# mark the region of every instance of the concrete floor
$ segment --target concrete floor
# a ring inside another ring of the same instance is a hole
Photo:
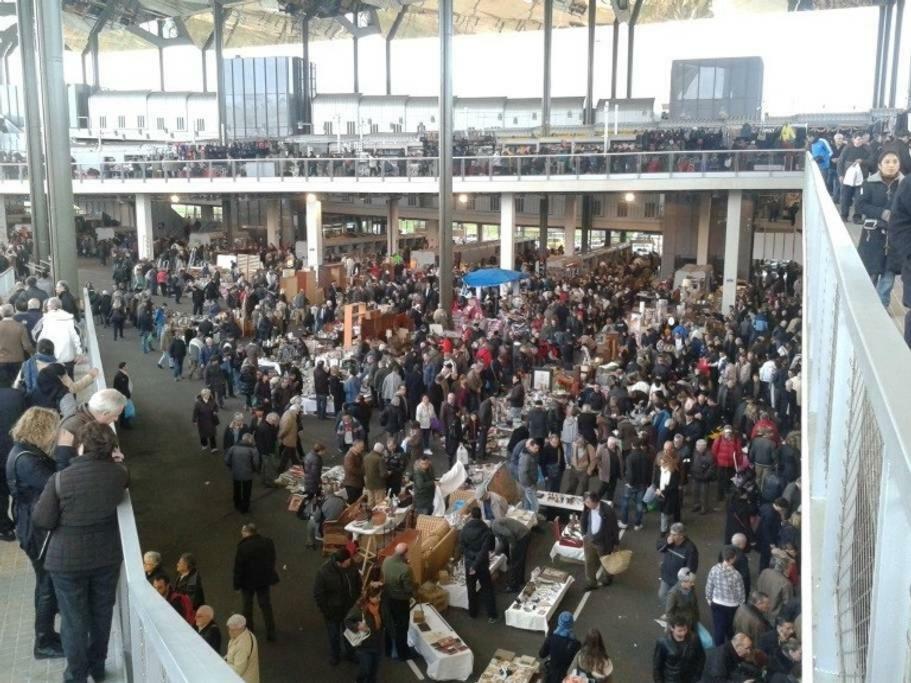
[[[281,581],[272,592],[279,637],[276,643],[261,642],[260,658],[263,682],[300,681],[303,674],[354,680],[355,665],[328,666],[324,628],[311,596],[314,577],[323,559],[317,552],[305,550],[305,525],[287,510],[288,492],[254,485],[252,511],[247,517],[233,511],[230,477],[219,456],[200,452],[191,414],[194,398],[202,384],[196,380],[177,383],[167,371],[156,368],[157,354],[142,355],[135,330],[127,328],[125,340],[114,342],[111,330],[99,327],[99,341],[109,382],[119,361],[129,362],[138,416],[134,430],[122,432],[122,442],[131,474],[131,490],[143,549],[161,551],[170,574],[180,553],[189,551],[196,554],[207,597],[221,625],[240,605],[240,596],[232,590],[233,557],[243,521],[254,519],[263,534],[275,540]],[[656,597],[660,557],[655,548],[657,516],[648,515],[644,531],[626,533],[622,544],[634,552],[632,567],[610,587],[583,597],[584,575],[581,565],[566,565],[577,578],[560,608],[579,612],[575,634],[580,637],[590,628],[600,628],[615,666],[614,681],[621,683],[651,680],[651,659],[654,642],[661,630],[654,620],[663,611]],[[483,670],[497,647],[521,654],[536,655],[545,634],[518,630],[499,623],[490,626],[484,618],[471,620],[464,610],[452,608],[444,615],[475,653],[475,676]],[[723,515],[719,511],[702,517],[686,512],[683,517],[701,553],[698,585],[701,592],[707,571],[722,545]],[[111,286],[111,273],[93,261],[81,261],[82,284],[92,281],[98,290]],[[549,564],[550,534],[534,534],[527,568]],[[405,665],[384,659],[381,666],[381,681],[410,681],[417,675]],[[333,444],[331,423],[304,417],[308,444],[317,439]],[[229,420],[224,415],[240,407],[239,400],[228,400],[221,424]],[[512,596],[497,595],[499,610],[506,609]],[[435,456],[436,472],[444,471],[441,458]],[[327,465],[337,464],[338,456],[330,456]],[[378,434],[381,428],[374,423],[371,433]],[[424,671],[423,661],[417,659],[419,670]],[[255,613],[261,631],[261,617]]]

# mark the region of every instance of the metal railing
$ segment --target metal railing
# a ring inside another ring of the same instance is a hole
[[[118,584],[117,601],[114,616],[115,626],[121,634],[122,654],[128,680],[133,682],[158,681],[165,683],[195,683],[199,681],[217,681],[227,683],[241,683],[240,679],[226,663],[147,581],[142,562],[142,553],[130,496],[128,490],[117,512],[124,561]],[[85,317],[85,347],[90,367],[100,370],[93,387],[95,391],[106,388],[103,365],[98,344],[88,291],[84,289],[83,302]]]
[[[453,158],[453,176],[461,180],[506,178],[515,179],[564,179],[592,177],[632,179],[644,177],[768,177],[785,172],[802,173],[804,163],[804,150],[777,150],[740,150],[596,153],[459,156]],[[376,181],[421,178],[436,179],[438,174],[438,157],[374,157],[361,156],[345,158],[325,157],[302,158],[266,157],[239,159],[165,159],[134,161],[74,162],[72,166],[74,181],[114,182],[132,180],[253,179],[341,179],[350,178]],[[24,162],[0,163],[0,182],[28,180],[28,167]]]
[[[911,530],[911,417],[906,405],[911,378],[910,352],[879,299],[815,164],[808,160],[803,200],[805,270],[802,290],[804,294],[802,400],[803,422],[802,523],[803,571],[803,612],[812,619],[812,628],[804,628],[804,663],[814,681],[856,681],[887,683],[911,680],[911,576],[908,546]]]

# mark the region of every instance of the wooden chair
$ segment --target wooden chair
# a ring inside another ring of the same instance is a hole
[[[322,555],[325,556],[331,555],[336,550],[347,546],[350,539],[348,534],[344,528],[353,521],[355,521],[361,509],[365,496],[361,496],[359,499],[352,503],[345,509],[337,520],[323,522],[323,532]]]

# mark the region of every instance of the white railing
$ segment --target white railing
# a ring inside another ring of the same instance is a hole
[[[3,302],[7,301],[14,291],[16,280],[14,267],[11,266],[0,273],[0,298]]]
[[[541,180],[595,178],[632,180],[642,178],[744,178],[775,177],[788,172],[800,178],[804,164],[804,151],[797,149],[771,149],[767,150],[689,150],[673,151],[549,153],[512,154],[480,156],[457,156],[453,158],[453,177],[461,180],[492,179]],[[375,182],[419,179],[435,180],[438,176],[438,157],[369,157],[365,155],[356,157],[327,157],[295,158],[279,156],[241,159],[157,159],[126,161],[74,162],[71,166],[74,180],[92,183],[165,180],[186,181],[202,179],[263,180],[270,179],[339,180],[348,178]],[[24,182],[29,176],[26,162],[0,163],[0,181]]]
[[[115,627],[121,633],[122,657],[126,670],[127,680],[136,683],[151,681],[166,683],[196,683],[200,681],[216,681],[227,683],[241,683],[240,679],[226,663],[153,588],[146,579],[142,563],[142,552],[128,490],[118,509],[118,518],[124,561],[118,584],[117,603],[114,616]],[[105,376],[87,290],[84,290],[83,299],[85,318],[85,347],[90,367],[98,368],[99,373],[95,383],[95,390],[106,388]]]
[[[909,350],[874,290],[852,240],[828,194],[816,165],[808,161],[803,200],[805,270],[803,285],[804,300],[802,409],[803,413],[802,525],[804,625],[804,652],[805,680],[886,683],[911,681],[911,578],[909,542],[911,535],[911,416],[908,406],[911,369]]]

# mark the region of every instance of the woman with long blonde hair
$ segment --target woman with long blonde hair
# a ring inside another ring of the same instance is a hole
[[[29,558],[35,573],[35,631],[34,656],[38,659],[62,657],[63,651],[59,633],[54,632],[54,622],[58,609],[53,584],[44,566],[41,550],[46,541],[47,532],[31,525],[32,512],[47,482],[56,470],[56,463],[49,454],[55,443],[60,420],[56,411],[40,407],[32,407],[21,416],[10,432],[13,444],[7,459],[6,476],[13,500],[14,517],[16,521],[16,533],[21,547]]]

